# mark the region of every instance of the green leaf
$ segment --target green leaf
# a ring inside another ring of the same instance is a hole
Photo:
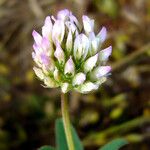
[[[79,138],[77,133],[73,127],[74,126],[71,127],[73,139],[75,147],[75,150],[83,150],[83,146]]]
[[[67,142],[64,129],[63,123],[62,119],[57,119],[55,125],[56,142],[57,146],[57,150],[63,150],[61,149],[65,150],[69,150],[67,144]],[[71,127],[73,139],[75,147],[75,150],[83,150],[83,147],[79,138],[74,128],[72,127],[74,126]]]
[[[57,150],[53,147],[49,146],[42,146],[42,147],[37,150]]]
[[[98,150],[118,150],[125,145],[129,143],[125,140],[123,139],[116,139],[112,141],[101,148]]]
[[[57,119],[55,125],[55,132],[56,140],[57,150],[63,150],[61,149],[65,150],[68,150],[67,143],[64,130],[63,124],[61,119]]]

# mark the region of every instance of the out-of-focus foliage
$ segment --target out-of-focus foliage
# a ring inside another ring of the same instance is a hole
[[[55,149],[60,150],[64,149],[62,150],[69,150],[68,146],[67,145],[67,141],[65,133],[64,124],[63,126],[63,121],[60,117],[60,119],[56,119],[55,126],[55,130],[56,142],[56,146],[55,146],[56,148],[49,146],[43,146],[38,149],[41,150],[53,150]],[[101,150],[118,150],[122,147],[123,147],[128,144],[127,140],[123,139],[119,138],[121,139],[116,139],[106,144],[100,148],[98,149]],[[82,150],[84,149],[82,144],[80,140],[76,131],[72,125],[71,124],[71,129],[73,141],[75,150]]]
[[[150,137],[150,52],[150,1],[148,0],[85,0],[61,0],[63,1],[55,0],[1,0],[0,3],[0,149],[5,150],[28,149],[33,150],[43,145],[55,145],[54,132],[54,120],[61,115],[60,110],[60,99],[59,90],[49,89],[43,88],[40,82],[36,78],[32,69],[33,64],[31,56],[33,40],[31,34],[33,29],[38,30],[42,26],[45,16],[49,14],[55,14],[59,9],[67,8],[73,11],[76,16],[80,19],[83,14],[87,14],[95,20],[97,33],[103,24],[108,30],[108,39],[104,46],[105,47],[112,44],[113,48],[113,54],[109,62],[113,67],[112,74],[107,82],[96,92],[86,95],[81,95],[78,93],[70,92],[70,108],[72,121],[85,145],[87,150],[94,150],[107,142],[117,137],[122,137],[127,139],[130,144],[124,149],[131,150],[149,150],[150,145],[149,141]]]

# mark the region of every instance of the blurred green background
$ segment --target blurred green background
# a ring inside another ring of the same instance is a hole
[[[87,150],[94,150],[112,139],[119,137],[124,137],[131,143],[121,150],[150,150],[150,0],[71,0],[0,0],[0,150],[34,150],[43,145],[48,144],[55,145],[54,130],[54,123],[55,119],[61,116],[60,105],[60,93],[59,89],[46,89],[41,86],[42,83],[37,79],[32,70],[33,62],[31,56],[33,40],[31,36],[32,30],[35,29],[39,31],[43,23],[45,16],[50,15],[55,15],[57,11],[66,8],[70,9],[78,18],[81,22],[81,17],[84,13],[95,20],[95,31],[98,32],[103,25],[107,27],[108,31],[108,38],[103,46],[105,47],[112,44],[113,48],[113,53],[110,59],[109,64],[113,66],[112,74],[104,85],[97,91],[87,95],[83,95],[73,92],[70,93],[70,111],[72,122],[77,130],[81,139],[82,139]]]

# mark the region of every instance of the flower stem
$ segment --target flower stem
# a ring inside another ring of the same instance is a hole
[[[71,131],[71,127],[69,115],[68,105],[68,101],[67,94],[61,93],[61,103],[62,115],[64,127],[66,137],[69,150],[75,150],[74,147],[73,139]]]

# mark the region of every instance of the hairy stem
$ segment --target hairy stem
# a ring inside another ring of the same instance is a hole
[[[64,127],[66,137],[69,150],[75,150],[74,147],[74,145],[71,131],[71,127],[69,115],[68,102],[67,94],[61,93],[61,103],[62,115]]]

